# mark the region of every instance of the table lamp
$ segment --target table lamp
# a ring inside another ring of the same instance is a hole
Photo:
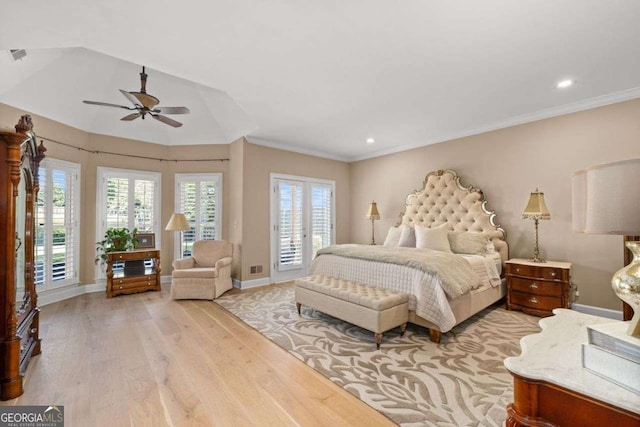
[[[572,221],[574,231],[585,233],[606,234],[614,234],[628,236],[640,236],[640,159],[631,159],[591,167],[574,173],[572,181]],[[612,287],[617,296],[633,308],[634,314],[626,333],[635,337],[640,336],[640,241],[626,241],[626,246],[634,255],[630,263],[614,274],[612,281]]]
[[[371,220],[372,235],[371,244],[371,245],[375,245],[374,228],[374,221],[380,219],[380,215],[378,211],[376,202],[372,201],[370,205],[367,213],[366,218]]]
[[[191,228],[184,214],[182,213],[173,213],[168,223],[165,228],[166,231],[180,231],[180,253],[182,256],[182,232]]]
[[[522,218],[527,219],[533,219],[535,222],[535,242],[533,258],[529,259],[532,261],[542,263],[547,262],[539,257],[538,230],[538,223],[540,219],[545,220],[550,220],[550,214],[545,203],[544,197],[544,193],[540,192],[536,188],[535,192],[532,192],[522,215]]]

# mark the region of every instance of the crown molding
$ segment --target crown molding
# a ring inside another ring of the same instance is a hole
[[[348,157],[341,156],[331,153],[325,152],[320,150],[316,150],[299,147],[286,144],[287,143],[273,141],[258,137],[250,136],[251,135],[244,137],[248,142],[254,144],[287,151],[323,158],[345,162],[352,160]]]

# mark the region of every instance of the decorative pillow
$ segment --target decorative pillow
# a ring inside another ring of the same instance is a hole
[[[487,240],[486,250],[486,254],[490,255],[493,254],[497,253],[497,251],[493,242],[489,237]]]
[[[398,244],[399,247],[416,247],[416,239],[415,232],[414,228],[408,226],[404,224],[400,226],[401,233],[400,238]]]
[[[453,253],[463,254],[486,255],[488,242],[490,242],[488,236],[482,233],[474,232],[449,232],[448,237],[451,249]]]
[[[433,228],[429,228],[424,226],[418,225],[415,226],[416,243],[416,248],[424,248],[447,252],[451,252],[451,249],[448,237],[448,226],[446,223]]]
[[[399,227],[390,227],[387,234],[386,238],[383,244],[383,246],[394,247],[398,246],[400,240],[401,234],[401,228]]]

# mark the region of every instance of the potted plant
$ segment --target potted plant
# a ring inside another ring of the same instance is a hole
[[[104,239],[96,243],[96,249],[98,253],[95,259],[95,263],[100,262],[101,266],[105,264],[107,259],[107,254],[111,252],[124,251],[130,250],[135,248],[137,241],[133,238],[137,231],[135,227],[132,233],[126,228],[108,228],[104,236]]]

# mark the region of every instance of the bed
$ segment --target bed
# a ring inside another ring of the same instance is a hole
[[[336,245],[319,251],[311,267],[311,273],[324,275],[404,292],[410,295],[409,310],[409,322],[428,328],[431,341],[440,342],[442,334],[505,296],[506,288],[502,273],[508,254],[505,231],[496,222],[496,214],[488,208],[482,191],[472,186],[464,187],[454,170],[438,170],[427,175],[421,188],[407,196],[405,209],[395,227],[390,230],[384,246],[356,245]],[[429,233],[442,235],[445,229],[451,244],[455,241],[465,242],[469,239],[486,242],[485,250],[472,250],[460,249],[455,255],[424,249],[402,247],[398,248],[393,236],[402,235],[402,246],[408,246],[405,233],[412,231],[420,236]],[[473,285],[462,283],[463,289],[451,289],[449,272],[428,265],[418,268],[413,261],[428,256],[424,252],[439,253],[438,257],[458,258],[446,261],[461,263],[459,269],[453,268],[455,274],[465,272],[456,278],[460,283],[469,280]],[[465,259],[475,275],[471,276],[465,271],[469,268],[456,259]],[[482,283],[477,282],[475,274],[482,279]],[[397,263],[396,254],[404,261]]]

